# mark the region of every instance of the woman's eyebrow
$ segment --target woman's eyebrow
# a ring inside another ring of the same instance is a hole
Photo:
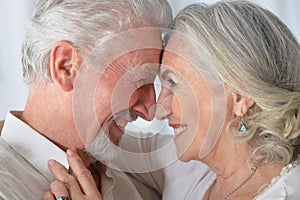
[[[165,69],[167,70],[164,70],[162,74],[160,74],[160,77],[164,79],[166,79],[169,74],[176,75],[174,72],[169,69]]]

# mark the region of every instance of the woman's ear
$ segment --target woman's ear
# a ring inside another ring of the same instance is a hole
[[[232,93],[233,99],[234,111],[235,115],[241,117],[247,114],[249,110],[254,104],[255,103],[253,99],[248,98],[244,97],[237,93],[233,92]]]
[[[58,41],[54,46],[50,54],[50,62],[49,69],[51,77],[54,83],[61,87],[64,91],[68,92],[72,90],[73,88],[73,84],[79,69],[81,62],[81,58],[80,58],[76,49],[69,41]]]

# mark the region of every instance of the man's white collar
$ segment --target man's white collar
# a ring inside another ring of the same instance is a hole
[[[30,163],[49,181],[53,181],[54,178],[47,166],[48,159],[54,159],[64,165],[67,170],[69,167],[65,152],[46,138],[16,117],[11,111],[7,115],[4,126],[2,131],[1,136],[8,144],[20,154]]]

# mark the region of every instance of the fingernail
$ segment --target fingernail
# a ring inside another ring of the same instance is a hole
[[[51,159],[52,160],[48,160],[48,165],[49,167],[53,167],[56,163],[56,161]]]
[[[73,156],[74,155],[74,151],[70,150],[72,149],[67,149],[67,155],[69,156]]]

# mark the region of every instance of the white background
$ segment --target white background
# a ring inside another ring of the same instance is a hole
[[[0,34],[0,120],[5,118],[5,116],[8,110],[22,110],[25,104],[28,91],[27,86],[23,84],[22,79],[21,54],[21,49],[24,33],[24,29],[26,22],[31,15],[35,1],[33,0],[0,0],[0,25],[1,29]],[[300,14],[299,10],[300,6],[300,1],[296,0],[253,0],[251,1],[257,3],[269,9],[285,22],[295,35],[300,42]],[[188,4],[196,2],[212,3],[217,1],[215,0],[169,0],[171,3],[175,13]],[[157,132],[159,127],[161,127],[161,123],[156,121],[152,123],[145,123],[140,120],[137,124],[140,127],[147,127],[153,124],[151,131]]]

